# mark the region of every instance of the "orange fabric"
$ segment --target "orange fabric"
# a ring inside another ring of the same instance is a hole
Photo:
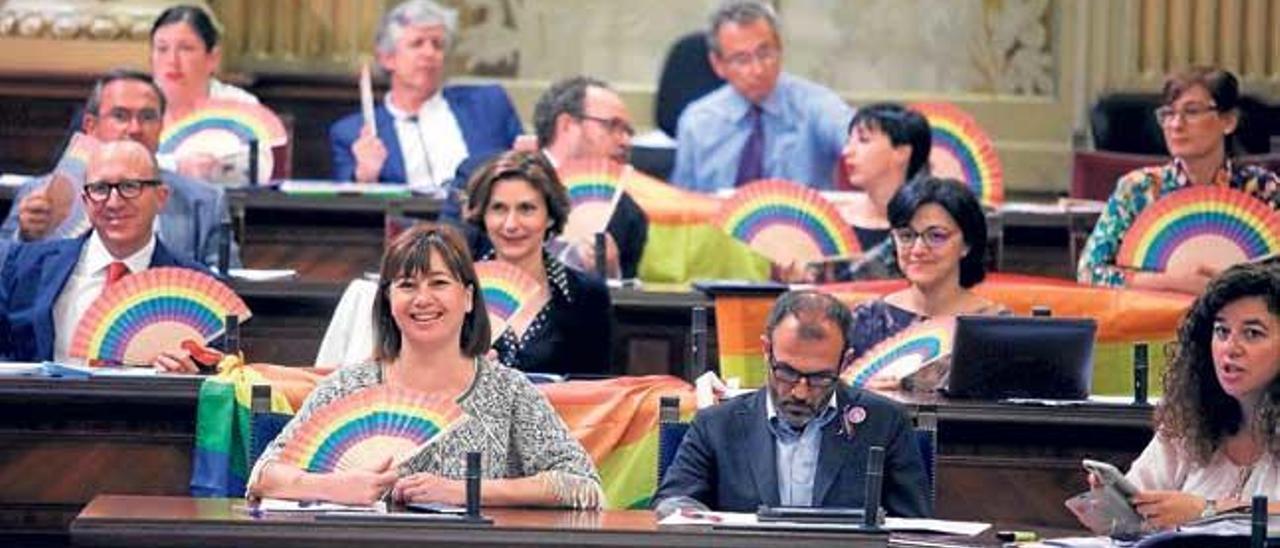
[[[541,389],[568,427],[571,433],[584,447],[596,463],[601,463],[604,458],[618,448],[639,442],[642,438],[655,432],[658,424],[659,400],[662,396],[680,396],[682,417],[692,413],[695,406],[693,389],[690,384],[672,376],[645,376],[641,377],[621,377],[599,381],[579,381],[539,385]]]
[[[721,201],[715,197],[685,190],[632,169],[623,176],[624,188],[645,212],[650,222],[654,224],[682,225],[693,224],[711,224],[718,213]]]

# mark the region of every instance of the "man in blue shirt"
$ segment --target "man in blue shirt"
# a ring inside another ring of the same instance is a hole
[[[712,69],[729,83],[690,105],[680,117],[677,134],[677,154],[671,182],[681,187],[706,192],[729,189],[760,178],[782,178],[820,189],[833,188],[833,173],[846,140],[852,110],[834,92],[809,81],[781,72],[782,48],[776,15],[771,7],[755,0],[728,0],[712,15],[707,33]]]
[[[665,514],[687,507],[702,510],[754,512],[760,505],[814,507],[863,507],[867,461],[870,447],[883,446],[885,453],[882,503],[889,515],[915,517],[930,515],[924,466],[905,411],[888,399],[844,384],[837,377],[853,358],[846,337],[852,321],[849,309],[830,295],[812,291],[794,291],[780,297],[770,312],[762,342],[769,369],[766,387],[698,412],[654,498],[659,513]]]

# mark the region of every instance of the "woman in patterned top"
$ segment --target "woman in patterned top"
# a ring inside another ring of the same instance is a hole
[[[888,215],[899,264],[910,285],[906,288],[858,306],[853,311],[853,325],[849,340],[854,359],[913,324],[927,319],[965,314],[1004,314],[1008,311],[1001,305],[978,295],[969,289],[985,278],[986,219],[978,200],[964,184],[952,179],[926,177],[906,183],[891,199],[888,206]],[[871,378],[868,387],[880,389],[897,389],[902,383],[902,379],[884,375]],[[930,369],[930,385],[938,383],[946,373],[946,364],[941,364],[937,370]]]
[[[1231,267],[1210,283],[1202,296],[1193,304],[1179,330],[1175,352],[1164,374],[1164,395],[1155,413],[1155,437],[1134,462],[1126,476],[1140,491],[1132,500],[1150,527],[1162,529],[1228,510],[1247,509],[1253,494],[1268,496],[1272,513],[1280,511],[1280,453],[1280,311],[1280,271],[1264,265],[1247,264]]]
[[[589,457],[539,391],[519,372],[485,359],[490,339],[489,322],[474,268],[461,236],[449,227],[422,224],[394,239],[383,260],[374,310],[376,351],[372,362],[341,369],[322,381],[258,461],[249,479],[249,496],[369,504],[391,493],[397,501],[464,504],[465,454],[480,451],[485,482],[481,504],[598,508],[602,501],[601,483]],[[364,388],[383,384],[430,394],[453,396],[468,417],[427,446],[394,466],[390,457],[374,469],[313,474],[277,460],[298,429],[318,410]]]
[[[1163,132],[1167,147],[1174,160],[1168,164],[1138,169],[1120,178],[1085,247],[1078,268],[1078,279],[1083,283],[1104,286],[1168,290],[1199,294],[1220,269],[1210,264],[1202,264],[1186,271],[1140,271],[1116,265],[1116,258],[1125,234],[1139,214],[1162,197],[1180,189],[1194,185],[1227,187],[1243,191],[1270,205],[1273,209],[1280,208],[1280,179],[1262,167],[1235,164],[1228,155],[1228,145],[1238,123],[1236,108],[1239,100],[1238,82],[1232,73],[1216,68],[1194,67],[1166,78],[1163,91],[1164,104],[1155,113]]]
[[[518,267],[549,290],[551,297],[523,334],[517,337],[508,329],[493,343],[499,361],[509,367],[532,372],[583,375],[601,375],[609,373],[612,316],[609,294],[603,282],[597,278],[568,268],[544,249],[544,243],[562,230],[566,224],[570,207],[568,196],[555,171],[540,153],[510,151],[499,155],[483,165],[468,181],[465,220],[475,233],[486,237],[473,239],[472,250],[478,258],[498,260]]]

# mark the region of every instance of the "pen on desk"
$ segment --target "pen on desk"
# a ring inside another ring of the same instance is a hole
[[[712,523],[720,523],[724,520],[719,516],[709,512],[705,512],[689,508],[685,508],[680,510],[682,516],[693,519],[700,519],[708,521]]]
[[[1038,536],[1035,532],[1027,531],[1000,531],[996,533],[997,539],[1004,542],[1032,542],[1038,540]]]

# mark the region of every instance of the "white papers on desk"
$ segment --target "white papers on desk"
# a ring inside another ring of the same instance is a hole
[[[0,187],[19,187],[35,177],[34,175],[19,174],[11,173],[0,174]]]
[[[863,529],[861,524],[835,522],[825,523],[817,523],[774,521],[759,521],[755,513],[720,512],[699,512],[693,515],[702,517],[693,517],[688,513],[676,512],[659,521],[659,525],[666,526],[697,525],[709,525],[722,528],[738,527],[760,529],[769,528],[788,529],[845,530],[854,531]],[[974,536],[989,528],[991,524],[983,523],[932,519],[900,518],[889,517],[885,519],[884,529],[893,532],[925,532],[955,535]]]
[[[293,269],[229,269],[228,273],[232,278],[249,281],[258,282],[292,279],[297,277],[297,271]]]
[[[42,370],[42,363],[14,362],[0,362],[0,377],[7,376],[30,376],[39,374]]]
[[[1105,206],[1105,202],[1088,200],[1063,198],[1055,202],[1007,202],[999,207],[1000,213],[1017,213],[1037,215],[1057,215],[1065,213],[1094,214],[1101,213]]]
[[[308,180],[286,180],[279,183],[278,190],[287,194],[312,195],[333,195],[338,194],[380,196],[408,196],[419,192],[403,184],[363,183]]]
[[[293,513],[342,512],[358,512],[383,513],[387,511],[386,504],[382,501],[369,505],[348,505],[328,502],[306,501],[297,501],[273,498],[263,498],[257,506],[257,510],[262,512]]]
[[[1134,398],[1130,395],[1090,395],[1087,400],[1092,403],[1107,405],[1134,405]],[[1161,397],[1157,396],[1148,396],[1148,403],[1153,406],[1159,403]]]

